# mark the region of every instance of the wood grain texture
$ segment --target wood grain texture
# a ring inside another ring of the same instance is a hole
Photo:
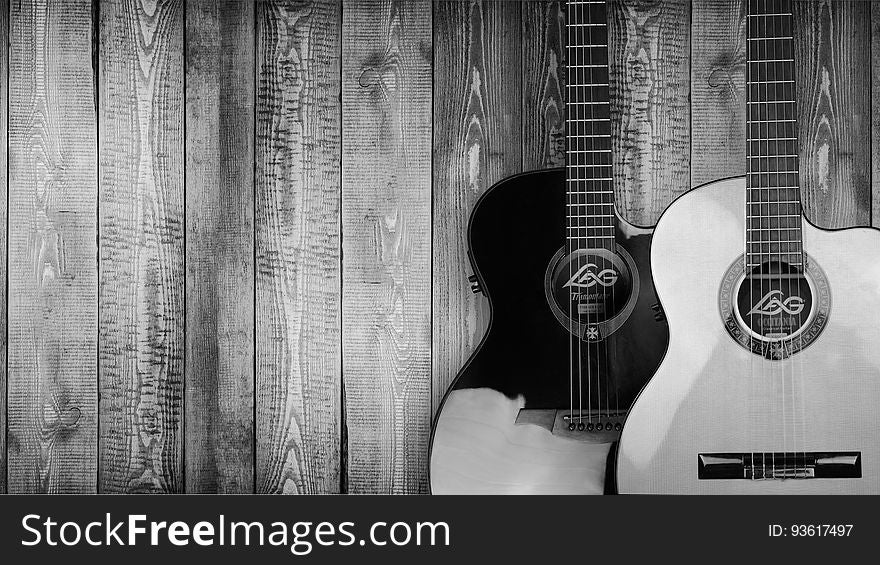
[[[10,17],[11,30],[9,110],[9,308],[8,389],[9,491],[19,493],[89,493],[96,489],[97,405],[96,393],[97,283],[96,241],[97,217],[96,122],[94,108],[94,75],[91,64],[92,19],[91,2],[79,0],[62,5],[41,0],[15,1]]]
[[[871,41],[870,3],[858,1],[823,0],[815,2],[794,2],[795,40],[795,58],[797,82],[800,158],[800,179],[805,213],[810,220],[823,227],[833,228],[869,224],[871,209],[870,161],[871,121],[870,89],[871,79],[871,54],[867,47]]]
[[[880,3],[871,2],[871,53],[872,57],[871,74],[871,119],[872,125],[871,129],[872,165],[872,182],[871,186],[872,196],[872,211],[871,218],[873,227],[880,227]]]
[[[467,257],[466,229],[470,212],[478,197],[494,183],[522,170],[521,27],[519,2],[468,2],[445,1],[434,3],[434,78],[433,245],[433,357],[433,409],[434,413],[456,374],[479,343],[488,320],[482,300],[471,293],[467,279],[472,272]]]
[[[100,268],[99,327],[100,434],[99,489],[103,492],[179,492],[183,489],[182,424],[185,268],[183,90],[183,3],[179,0],[143,4],[134,0],[108,0],[100,3],[99,45],[99,106],[100,228],[99,251]]]
[[[614,171],[617,204],[630,222],[644,226],[653,225],[670,201],[690,188],[690,2],[683,0],[625,0],[609,4],[609,60],[611,75],[611,100]]]
[[[340,297],[340,39],[341,7],[339,2],[317,0],[309,2],[260,2],[257,7],[257,50],[256,193],[256,367],[257,491],[268,493],[311,493],[340,491],[340,426],[341,404]]]
[[[692,3],[691,52],[691,158],[690,185],[695,186],[718,179],[745,174],[746,168],[745,114],[746,0],[706,0]]]
[[[564,96],[566,37],[564,1],[531,0],[522,3],[522,92],[523,99],[522,122],[522,169],[531,170],[565,166],[565,100]]]
[[[186,206],[187,238],[186,325],[185,448],[186,492],[244,493],[254,491],[254,172],[255,20],[254,3],[248,0],[193,0],[186,5]]]
[[[426,476],[431,407],[431,111],[432,107],[431,4],[428,0],[365,1],[346,2],[343,25],[343,337],[345,389],[345,419],[347,427],[347,492],[406,493],[427,492]]]
[[[7,207],[8,193],[7,188],[8,154],[7,136],[8,126],[8,86],[9,4],[8,0],[0,0],[0,110],[0,182],[0,225],[7,226]],[[7,474],[7,449],[6,445],[7,427],[7,296],[5,291],[3,298],[0,302],[0,495],[7,492],[6,478]],[[7,287],[7,230],[4,226],[0,231],[0,283]]]

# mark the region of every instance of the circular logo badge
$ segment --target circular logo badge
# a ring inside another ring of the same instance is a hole
[[[780,360],[789,357],[813,343],[827,324],[831,301],[829,285],[825,273],[804,253],[804,266],[778,261],[768,261],[746,270],[743,255],[729,267],[723,278],[719,295],[719,308],[728,334],[742,346],[756,354],[771,360]]]
[[[600,249],[579,249],[565,255],[565,249],[560,249],[549,264],[545,278],[545,289],[548,301],[559,322],[570,331],[588,341],[599,341],[619,328],[634,308],[638,292],[639,281],[634,262],[625,249],[617,245],[616,252]]]

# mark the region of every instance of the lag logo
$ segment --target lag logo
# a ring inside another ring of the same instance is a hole
[[[779,297],[784,295],[781,290],[772,290],[765,295],[746,315],[751,315],[756,314],[764,316],[773,316],[785,312],[790,315],[797,315],[801,313],[804,307],[804,300],[798,296],[791,296],[783,301]]]
[[[590,263],[580,268],[562,288],[568,287],[589,288],[598,284],[604,287],[612,286],[618,281],[618,273],[612,268],[603,269],[597,273],[598,267],[595,263]]]

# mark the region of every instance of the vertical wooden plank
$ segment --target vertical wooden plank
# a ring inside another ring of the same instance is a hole
[[[341,3],[332,0],[268,1],[257,4],[257,62],[258,66],[256,140],[256,274],[257,491],[273,493],[330,492],[340,491],[340,424],[341,406],[340,295],[340,51]]]
[[[805,213],[814,222],[821,226],[830,228],[869,224],[871,211],[870,164],[871,116],[870,112],[871,68],[870,42],[871,38],[870,7],[866,1],[823,0],[818,2],[794,2],[795,52],[797,76],[800,159],[800,179]]]
[[[347,491],[352,492],[402,493],[426,491],[428,440],[430,432],[431,394],[431,102],[432,91],[431,56],[431,4],[429,0],[362,0],[345,3],[343,17],[343,337],[345,389],[345,412],[348,440]]]
[[[696,186],[718,179],[746,174],[745,112],[746,0],[705,0],[692,3],[691,76],[691,115],[692,119],[691,156],[691,185]]]
[[[522,80],[523,102],[522,118],[523,170],[530,170],[565,166],[565,98],[563,94],[565,75],[565,62],[566,46],[564,1],[530,0],[522,3]]]
[[[100,458],[99,489],[103,492],[180,492],[183,486],[181,445],[183,384],[185,261],[184,253],[183,102],[183,3],[179,0],[144,3],[133,0],[107,0],[100,2],[99,47],[99,227],[100,294],[99,301]]]
[[[456,374],[478,344],[487,320],[478,300],[471,293],[467,278],[472,272],[467,256],[466,228],[470,212],[478,197],[494,183],[522,170],[522,130],[521,23],[519,2],[445,1],[434,3],[434,59],[433,262],[433,407],[435,411]]]
[[[7,189],[8,155],[7,135],[8,127],[8,84],[9,4],[8,0],[0,0],[0,227],[0,284],[4,285],[2,302],[0,302],[0,396],[0,447],[0,494],[6,493],[7,459],[6,437],[7,433],[7,298],[6,292],[7,282],[7,207],[8,193]]]
[[[96,385],[97,294],[96,236],[97,218],[96,121],[94,107],[94,73],[91,65],[92,33],[91,1],[79,0],[62,4],[38,0],[15,1],[10,15],[9,92],[9,220],[8,229],[9,277],[8,405],[9,492],[29,493],[89,493],[96,489],[97,404]]]
[[[871,54],[872,58],[871,73],[872,88],[871,96],[872,104],[871,108],[872,134],[871,142],[872,152],[872,186],[871,190],[872,198],[872,225],[880,228],[880,3],[871,2]]]
[[[254,224],[254,142],[255,48],[254,3],[249,0],[192,0],[186,4],[186,267],[186,310],[185,463],[187,492],[241,493],[254,491]]]
[[[690,2],[686,0],[668,0],[661,2],[647,2],[636,0],[613,1],[609,6],[609,59],[611,74],[611,100],[615,185],[618,207],[630,221],[640,225],[653,225],[670,201],[690,188]]]

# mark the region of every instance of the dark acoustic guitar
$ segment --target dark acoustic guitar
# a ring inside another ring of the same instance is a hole
[[[712,183],[687,193],[671,205],[658,222],[652,252],[652,266],[658,294],[669,317],[670,345],[661,366],[633,405],[618,445],[618,486],[621,493],[738,494],[880,494],[880,321],[880,231],[868,227],[829,231],[815,227],[804,218],[800,201],[792,0],[749,0],[747,20],[747,176]]]
[[[506,179],[488,190],[475,206],[469,223],[468,244],[474,270],[473,287],[487,295],[492,311],[488,332],[445,396],[434,427],[429,479],[433,493],[558,493],[603,494],[609,448],[618,437],[627,410],[660,361],[667,342],[667,329],[655,297],[648,264],[652,230],[633,226],[616,214],[613,186],[606,2],[567,2],[567,163],[565,169],[533,172]]]

